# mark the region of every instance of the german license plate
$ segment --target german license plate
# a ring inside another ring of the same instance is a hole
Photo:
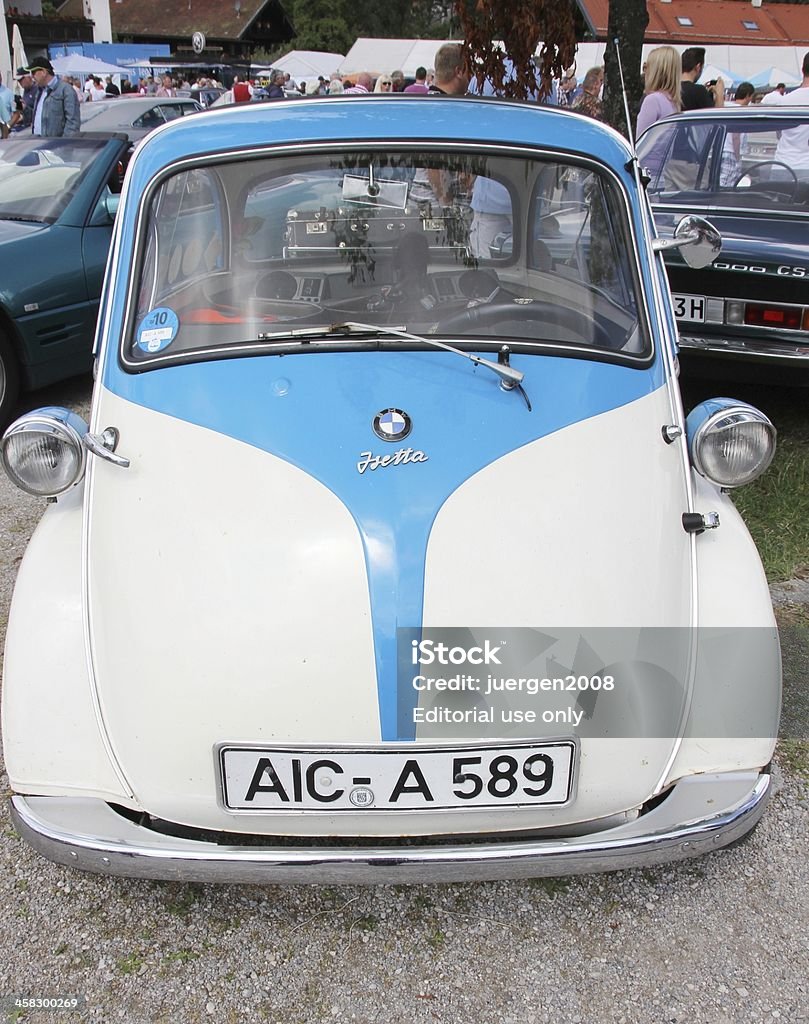
[[[566,741],[493,747],[489,748],[459,746],[436,749],[408,748],[365,750],[255,748],[223,745],[219,751],[219,768],[225,807],[240,811],[320,810],[332,813],[336,811],[423,809],[438,810],[465,807],[560,805],[570,800],[575,758],[575,742]]]
[[[706,301],[706,296],[687,294],[673,294],[673,298],[675,315],[677,319],[686,322],[697,322],[701,323],[705,321]]]

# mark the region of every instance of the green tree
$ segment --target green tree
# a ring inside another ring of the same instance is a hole
[[[605,53],[604,110],[605,121],[627,136],[627,130],[620,76],[615,44],[617,40],[631,119],[634,127],[643,93],[643,79],[641,73],[641,57],[645,33],[649,19],[646,0],[610,0],[608,27],[608,41]]]
[[[387,38],[432,38],[447,37],[457,32],[457,22],[453,23],[453,0],[349,0],[290,0],[287,5],[296,34],[291,44],[294,48],[346,53],[358,37]],[[391,68],[369,68],[368,70],[395,70]]]
[[[289,6],[289,11],[296,33],[291,43],[292,48],[304,50],[316,50],[337,53],[346,53],[355,40],[355,34],[350,26],[346,14],[348,7],[346,0],[294,0]]]

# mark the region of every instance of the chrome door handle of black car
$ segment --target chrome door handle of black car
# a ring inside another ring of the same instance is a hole
[[[115,454],[119,439],[119,433],[116,428],[108,427],[100,435],[89,433],[83,435],[82,442],[89,452],[121,468],[128,468],[131,460]]]

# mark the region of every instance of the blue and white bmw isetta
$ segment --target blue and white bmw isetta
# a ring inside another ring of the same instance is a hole
[[[766,582],[754,544],[725,492],[766,470],[774,451],[774,429],[761,412],[725,398],[702,404],[685,421],[676,378],[676,328],[660,249],[675,246],[697,266],[719,251],[711,225],[690,217],[669,241],[658,240],[632,151],[617,132],[571,112],[500,100],[347,96],[217,110],[157,130],[139,147],[128,170],[101,305],[91,423],[53,407],[26,415],[7,431],[1,449],[6,470],[21,488],[53,498],[20,569],[8,630],[2,728],[16,827],[43,855],[85,870],[146,877],[233,881],[422,881],[578,873],[684,858],[734,842],[756,825],[766,803],[780,701],[779,645]]]

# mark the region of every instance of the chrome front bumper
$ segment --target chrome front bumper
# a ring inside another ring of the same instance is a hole
[[[384,846],[318,846],[315,839],[306,846],[227,846],[167,836],[133,823],[98,799],[14,795],[11,799],[11,814],[18,831],[38,852],[52,861],[87,871],[127,877],[201,882],[361,884],[446,882],[579,874],[651,865],[693,857],[722,847],[744,836],[760,819],[770,793],[770,775],[756,772],[737,772],[688,777],[678,782],[660,804],[634,821],[599,832],[568,838],[524,838],[454,842],[448,836],[445,844]]]

